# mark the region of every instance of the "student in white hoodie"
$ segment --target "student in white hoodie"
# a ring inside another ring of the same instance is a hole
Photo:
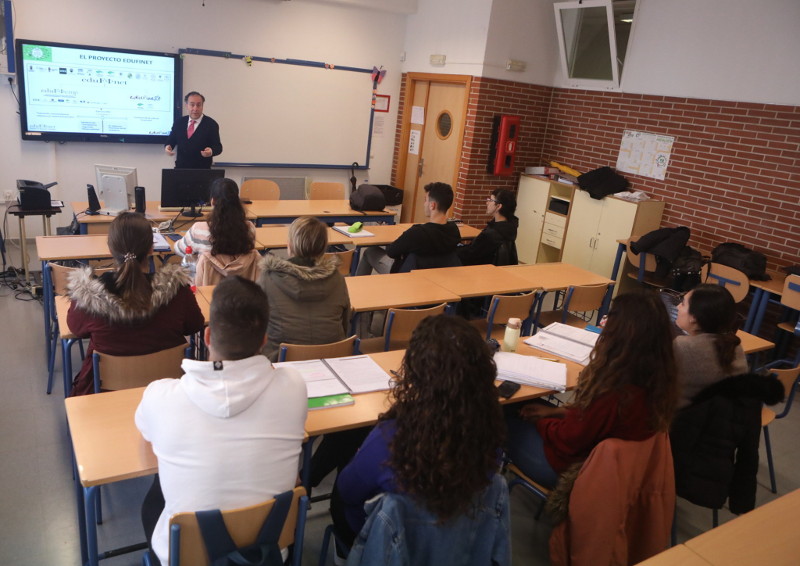
[[[184,374],[181,379],[164,379],[153,382],[146,388],[134,419],[144,438],[151,443],[159,465],[159,473],[143,504],[142,515],[151,550],[163,565],[168,563],[168,525],[170,516],[179,512],[235,508],[257,504],[295,486],[307,409],[307,391],[301,376],[292,369],[273,369],[268,359],[259,353],[265,343],[268,318],[267,297],[254,282],[235,276],[224,279],[216,288],[212,302],[209,327],[204,331],[210,361],[183,360]],[[164,505],[157,522],[152,526],[160,504]]]

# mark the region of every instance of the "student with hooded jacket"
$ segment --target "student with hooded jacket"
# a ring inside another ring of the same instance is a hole
[[[260,267],[261,271],[258,282],[266,293],[269,301],[270,318],[267,333],[269,338],[263,352],[272,362],[277,360],[281,343],[302,344],[324,344],[339,341],[346,337],[349,324],[350,301],[344,278],[338,270],[338,260],[324,256],[327,245],[327,226],[314,217],[300,217],[290,225],[288,237],[288,260],[269,254],[262,259]]]

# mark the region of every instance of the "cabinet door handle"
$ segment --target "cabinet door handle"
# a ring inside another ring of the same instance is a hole
[[[592,249],[594,249],[594,242],[595,238],[591,237],[589,243],[589,247]]]

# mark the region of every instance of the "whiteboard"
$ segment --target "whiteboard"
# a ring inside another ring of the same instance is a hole
[[[184,93],[197,90],[206,97],[204,111],[219,123],[223,153],[215,158],[215,165],[226,166],[325,167],[348,167],[354,162],[367,166],[371,131],[373,85],[369,69],[359,69],[355,71],[311,66],[306,62],[291,64],[254,60],[249,66],[242,57],[183,53]]]

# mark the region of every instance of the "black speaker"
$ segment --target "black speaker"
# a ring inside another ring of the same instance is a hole
[[[96,215],[101,208],[95,189],[92,184],[87,184],[88,202],[88,208],[86,211],[86,215]]]
[[[146,206],[145,203],[145,187],[138,186],[134,188],[135,194],[135,212],[144,214]]]

